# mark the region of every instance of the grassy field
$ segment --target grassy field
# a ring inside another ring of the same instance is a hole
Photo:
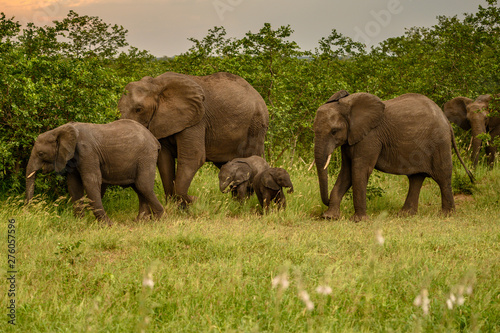
[[[9,277],[7,232],[10,219],[15,219],[15,282],[3,279],[0,296],[3,314],[0,331],[39,332],[412,332],[500,332],[500,166],[490,171],[480,167],[475,172],[477,179],[472,195],[456,194],[456,214],[448,217],[440,216],[440,197],[437,184],[427,179],[421,193],[419,215],[402,219],[397,214],[404,201],[408,178],[377,173],[371,179],[368,205],[369,221],[354,224],[348,218],[353,212],[351,197],[346,197],[342,203],[343,219],[336,221],[321,220],[320,216],[325,207],[321,204],[315,171],[308,171],[305,165],[287,166],[295,186],[295,193],[287,194],[288,210],[261,215],[254,196],[242,206],[218,191],[217,172],[213,166],[205,166],[196,176],[190,191],[199,198],[188,211],[180,211],[171,203],[167,203],[165,217],[159,221],[133,222],[137,212],[137,200],[132,190],[119,188],[106,194],[104,205],[116,225],[108,229],[95,221],[89,212],[84,219],[74,219],[67,197],[51,203],[41,199],[29,208],[22,206],[22,198],[11,198],[1,203],[2,275]],[[467,187],[464,172],[457,170],[455,189]],[[8,324],[9,304],[15,298],[15,326]],[[8,290],[15,290],[15,297],[9,297]]]

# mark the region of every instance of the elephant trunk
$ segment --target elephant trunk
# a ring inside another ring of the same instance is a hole
[[[32,154],[29,160],[26,171],[26,202],[29,203],[29,201],[33,198],[34,194],[35,177],[36,173],[42,166],[40,159]]]
[[[331,153],[329,153],[323,148],[315,144],[315,162],[317,170],[320,189],[321,198],[323,203],[327,206],[329,205],[328,179],[328,172],[327,163],[329,159]]]
[[[473,165],[476,166],[479,160],[479,153],[482,143],[482,139],[478,138],[477,136],[481,134],[486,132],[486,128],[484,124],[474,124],[472,127],[472,156],[471,158],[473,162]]]

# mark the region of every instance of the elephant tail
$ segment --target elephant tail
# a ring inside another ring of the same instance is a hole
[[[451,138],[453,147],[455,151],[460,162],[464,168],[471,181],[471,183],[475,183],[475,179],[472,173],[471,172],[466,166],[459,152],[456,142],[453,130],[450,124]]]

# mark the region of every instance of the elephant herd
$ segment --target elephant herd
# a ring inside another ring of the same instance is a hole
[[[75,215],[84,214],[77,203],[86,192],[96,219],[112,224],[103,207],[101,199],[108,185],[131,186],[139,197],[139,218],[161,218],[163,207],[153,191],[156,171],[158,167],[166,198],[175,197],[184,208],[194,200],[187,192],[197,170],[208,160],[219,168],[219,187],[222,192],[230,191],[237,200],[242,201],[255,192],[262,207],[267,211],[272,200],[282,209],[286,204],[283,187],[294,189],[289,175],[283,168],[272,168],[263,158],[265,137],[269,123],[269,114],[263,98],[249,83],[239,76],[227,73],[218,73],[201,77],[168,72],[156,77],[146,77],[128,84],[118,104],[122,119],[106,124],[69,123],[39,135],[34,144],[26,171],[26,198],[28,202],[33,198],[35,173],[41,169],[44,173],[67,171],[68,190],[75,207]],[[321,199],[328,208],[322,215],[326,218],[340,218],[340,201],[349,188],[353,189],[354,212],[353,221],[366,219],[366,193],[368,179],[373,169],[392,174],[407,175],[411,184],[402,211],[405,215],[417,213],[420,189],[426,176],[434,179],[440,187],[442,200],[442,211],[447,214],[455,209],[451,185],[453,147],[472,181],[473,177],[458,153],[450,121],[465,129],[472,129],[473,163],[477,163],[481,142],[480,133],[489,133],[492,140],[500,134],[500,118],[488,116],[492,96],[484,95],[474,100],[458,97],[446,103],[443,112],[430,98],[417,94],[406,94],[384,102],[372,94],[339,91],[318,108],[314,122],[314,156],[318,175]],[[339,146],[341,150],[341,168],[333,189],[328,193],[328,164],[332,153]],[[488,161],[493,163],[496,150],[493,145],[487,145]]]

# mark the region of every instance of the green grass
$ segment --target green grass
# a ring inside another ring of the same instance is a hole
[[[373,194],[368,203],[369,222],[353,223],[348,218],[353,212],[351,198],[342,202],[342,220],[325,222],[320,216],[325,207],[321,204],[315,171],[307,171],[307,166],[298,165],[288,168],[295,186],[295,192],[287,195],[288,210],[261,215],[255,195],[242,206],[218,190],[217,170],[207,165],[196,176],[190,191],[199,198],[188,211],[181,211],[172,203],[166,204],[166,216],[160,221],[134,222],[138,207],[136,195],[129,189],[112,190],[106,195],[104,205],[115,224],[112,228],[103,227],[89,212],[84,219],[75,219],[66,198],[53,202],[39,201],[30,207],[23,207],[21,198],[11,198],[1,203],[0,214],[3,253],[2,272],[7,275],[7,221],[16,218],[16,305],[16,327],[7,324],[7,281],[1,282],[2,330],[25,332],[310,332],[455,332],[499,332],[500,325],[500,166],[490,171],[482,167],[476,170],[477,183],[472,189],[472,195],[459,194],[456,198],[457,211],[450,217],[441,216],[439,189],[433,181],[427,179],[421,192],[419,215],[402,219],[397,213],[404,201],[407,189],[407,178],[377,173],[370,183]],[[429,306],[428,314],[413,303],[423,289],[428,290]],[[464,297],[463,304],[449,309],[446,303],[451,294]],[[279,285],[273,289],[273,279],[285,276],[290,285],[286,289]],[[315,308],[310,312],[300,296],[307,292]],[[330,286],[331,294],[324,295],[316,293],[317,286]]]

